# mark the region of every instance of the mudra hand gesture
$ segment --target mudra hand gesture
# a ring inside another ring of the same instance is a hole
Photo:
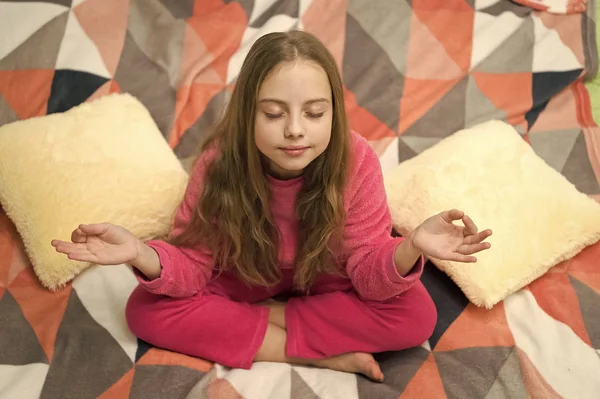
[[[442,212],[427,219],[412,232],[410,238],[414,247],[420,251],[426,256],[444,260],[473,263],[478,260],[473,254],[490,248],[491,244],[483,241],[487,238],[492,235],[492,231],[488,229],[480,232],[474,222],[463,212],[456,209]],[[462,220],[464,227],[452,222]]]

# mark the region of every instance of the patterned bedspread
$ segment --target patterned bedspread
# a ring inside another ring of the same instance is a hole
[[[199,140],[218,115],[229,94],[244,57],[253,41],[267,32],[300,28],[315,33],[332,51],[343,74],[351,126],[370,140],[386,171],[458,130],[489,119],[502,119],[516,126],[540,156],[586,194],[600,196],[600,131],[591,117],[589,99],[582,80],[597,73],[594,4],[589,2],[586,13],[556,14],[521,5],[544,2],[496,0],[136,0],[48,0],[40,2],[0,1],[0,124],[68,109],[77,104],[114,92],[130,92],[145,104],[176,154],[186,163]],[[0,209],[0,398],[239,398],[362,399],[405,398],[600,398],[600,244],[593,245],[489,310],[474,307],[445,275],[428,263],[422,280],[437,304],[439,319],[432,339],[415,349],[377,355],[387,379],[382,385],[351,374],[271,363],[258,363],[250,370],[234,370],[156,348],[134,338],[124,322],[124,305],[136,282],[128,266],[91,267],[60,292],[50,293],[38,283],[13,224]]]

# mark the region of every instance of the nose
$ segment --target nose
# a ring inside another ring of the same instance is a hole
[[[301,122],[301,117],[297,116],[290,115],[287,122],[285,132],[285,138],[296,138],[304,136],[304,129]]]

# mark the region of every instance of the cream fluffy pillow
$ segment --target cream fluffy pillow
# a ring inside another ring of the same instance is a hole
[[[385,183],[394,226],[399,233],[406,235],[428,217],[444,210],[457,208],[469,214],[480,229],[491,228],[494,234],[489,238],[492,248],[477,255],[478,263],[468,264],[431,259],[434,264],[449,275],[474,305],[490,308],[508,295],[520,289],[543,274],[554,265],[577,254],[585,247],[600,240],[600,204],[580,192],[560,174],[545,163],[510,125],[499,121],[491,121],[456,133],[411,159],[402,163],[385,175]]]
[[[142,239],[157,237],[168,233],[174,212],[183,195],[188,177],[148,112],[140,102],[128,94],[113,94],[79,106],[61,114],[54,114],[16,122],[0,127],[0,202],[22,236],[24,244],[35,271],[43,285],[54,290],[62,287],[90,264],[68,260],[65,255],[56,253],[50,242],[54,238],[68,240],[73,229],[82,223],[110,222],[122,225]]]

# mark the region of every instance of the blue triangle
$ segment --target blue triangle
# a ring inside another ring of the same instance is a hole
[[[576,70],[556,72],[543,72],[533,73],[532,80],[532,107],[525,116],[528,123],[528,127],[531,128],[538,118],[541,112],[545,109],[551,98],[567,87],[579,77],[583,71],[581,68]]]
[[[53,78],[50,97],[48,101],[47,114],[64,112],[84,102],[100,87],[109,80],[107,79],[90,73],[72,70],[56,70]]]

